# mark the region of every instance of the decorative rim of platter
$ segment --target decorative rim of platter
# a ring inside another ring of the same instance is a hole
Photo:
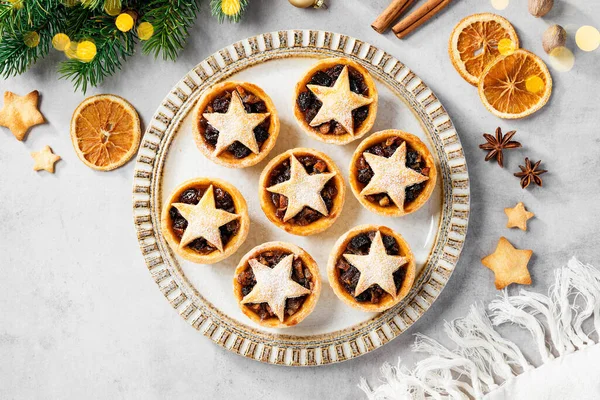
[[[459,137],[447,112],[436,96],[420,78],[400,61],[374,46],[343,34],[312,30],[283,30],[259,35],[242,40],[222,49],[206,58],[186,75],[164,99],[146,129],[135,165],[133,192],[133,214],[139,245],[151,275],[163,294],[178,313],[196,329],[221,346],[233,352],[261,362],[292,366],[311,366],[337,363],[360,356],[382,346],[403,332],[420,318],[436,299],[448,281],[458,261],[466,237],[470,207],[468,170]],[[439,229],[436,240],[427,262],[409,294],[396,306],[358,325],[331,333],[308,336],[298,336],[260,331],[231,318],[216,308],[198,292],[187,280],[160,232],[161,178],[168,148],[181,122],[193,107],[202,92],[216,83],[239,71],[268,60],[290,57],[327,57],[341,56],[353,59],[368,69],[373,76],[386,85],[412,109],[433,144],[442,179],[443,198]]]

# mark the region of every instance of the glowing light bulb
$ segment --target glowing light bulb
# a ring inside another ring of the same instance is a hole
[[[562,72],[566,72],[570,71],[573,67],[575,62],[575,58],[571,50],[565,47],[558,47],[551,51],[550,56],[550,63],[557,71]]]
[[[133,28],[134,24],[134,20],[132,16],[130,14],[126,13],[122,13],[116,18],[115,23],[118,29],[123,32],[127,32],[131,30]]]
[[[507,8],[510,2],[510,0],[491,0],[492,7],[497,10],[503,10]]]
[[[595,27],[589,26],[582,26],[577,30],[575,39],[577,44],[580,49],[584,51],[589,52],[596,50],[600,45],[600,32]]]
[[[532,93],[538,93],[544,90],[545,86],[543,79],[536,75],[535,75],[528,77],[525,82],[527,91],[528,91]]]
[[[52,44],[55,49],[61,51],[65,51],[65,49],[69,46],[71,42],[70,39],[66,34],[62,33],[58,33],[56,34],[55,34],[52,40]]]
[[[23,40],[26,46],[33,48],[37,47],[40,41],[40,37],[38,33],[34,31],[26,32],[23,36]]]
[[[148,22],[143,22],[138,25],[137,30],[137,34],[140,40],[147,40],[151,38],[153,36],[154,32],[154,28],[152,24]]]
[[[79,43],[76,50],[76,55],[79,60],[83,62],[89,62],[93,60],[97,54],[97,50],[96,46],[93,42],[88,40],[84,40]]]
[[[510,39],[506,38],[504,38],[499,41],[498,42],[498,51],[499,51],[501,55],[507,56],[513,54],[516,49],[515,43]]]

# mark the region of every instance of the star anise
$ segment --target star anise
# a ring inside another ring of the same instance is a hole
[[[480,149],[489,151],[485,158],[485,162],[495,157],[499,166],[503,168],[503,149],[513,149],[522,147],[519,142],[510,140],[516,133],[516,131],[512,131],[508,132],[503,136],[501,128],[497,127],[495,134],[495,137],[485,132],[483,135],[487,142],[483,144],[479,145]]]
[[[518,165],[522,172],[514,173],[514,176],[521,178],[520,184],[523,189],[528,187],[532,181],[539,186],[542,186],[542,177],[538,176],[549,171],[546,170],[538,169],[541,162],[541,160],[533,164],[533,166],[529,158],[525,158],[525,166]]]

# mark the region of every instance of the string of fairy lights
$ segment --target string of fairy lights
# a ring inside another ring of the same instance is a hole
[[[93,60],[97,53],[96,45],[93,40],[89,39],[78,41],[71,40],[65,33],[58,33],[53,36],[52,45],[56,50],[64,52],[65,56],[70,59],[76,59],[82,62],[89,62]],[[115,25],[120,32],[128,32],[134,28],[135,24],[135,16],[133,12],[116,13]],[[140,22],[137,27],[137,37],[141,40],[147,40],[151,38],[154,33],[154,28],[152,24],[148,22]],[[36,47],[39,43],[39,35],[35,32],[28,32],[24,37],[25,44],[30,47]],[[113,16],[113,10],[105,9],[109,15]]]

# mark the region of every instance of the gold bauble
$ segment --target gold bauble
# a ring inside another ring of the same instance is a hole
[[[287,0],[294,6],[300,8],[306,8],[310,7],[319,8],[326,8],[325,1],[323,0]]]

